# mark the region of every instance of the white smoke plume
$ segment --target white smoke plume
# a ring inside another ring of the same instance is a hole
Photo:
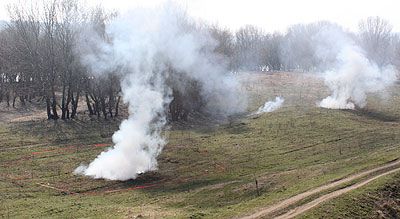
[[[239,84],[233,76],[229,76],[223,64],[222,60],[211,52],[204,52],[205,48],[209,47],[211,39],[208,35],[185,29],[184,22],[184,12],[180,11],[174,4],[169,3],[158,8],[134,10],[115,19],[107,27],[107,33],[110,37],[110,42],[104,42],[93,36],[91,46],[95,45],[96,49],[86,49],[83,60],[96,74],[105,74],[116,70],[123,71],[122,91],[123,99],[129,106],[129,118],[121,123],[119,130],[113,136],[114,146],[101,154],[87,166],[83,165],[76,169],[75,173],[97,178],[102,178],[112,180],[123,180],[134,179],[141,173],[157,169],[157,158],[166,143],[166,139],[162,135],[162,131],[166,123],[166,108],[173,98],[172,93],[166,82],[173,72],[169,71],[171,68],[202,84],[201,94],[206,104],[207,111],[225,115],[242,112],[246,109],[246,98],[238,93]]]
[[[379,67],[367,58],[361,48],[357,46],[353,40],[338,29],[325,29],[319,33],[317,37],[324,43],[318,45],[317,50],[319,57],[324,63],[332,66],[324,74],[325,83],[332,93],[318,104],[321,107],[335,109],[354,109],[356,106],[362,108],[366,106],[368,93],[376,93],[383,92],[396,81],[396,73],[394,67],[390,66]]]
[[[283,104],[285,100],[281,97],[276,97],[274,101],[269,101],[264,104],[264,106],[260,107],[256,113],[257,114],[272,112],[280,108]]]

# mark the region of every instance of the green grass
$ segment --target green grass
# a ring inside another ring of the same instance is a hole
[[[399,179],[400,175],[398,172],[397,174],[393,174],[377,179],[366,186],[343,195],[337,198],[323,204],[316,208],[311,210],[300,217],[301,218],[381,218],[398,218],[400,215],[399,201],[400,195],[400,183]]]
[[[239,118],[228,124],[210,127],[204,126],[197,126],[193,128],[173,128],[165,134],[169,137],[169,141],[159,159],[159,171],[145,174],[136,180],[121,182],[98,180],[73,175],[72,171],[82,163],[89,163],[105,148],[89,146],[100,143],[111,143],[110,135],[117,129],[119,121],[108,122],[79,120],[72,122],[55,124],[47,121],[25,122],[0,125],[0,217],[22,218],[29,217],[51,218],[58,217],[78,218],[85,217],[108,218],[113,217],[122,218],[139,216],[154,218],[227,218],[252,212],[260,208],[312,188],[359,171],[374,167],[398,157],[400,150],[398,143],[400,139],[399,119],[400,112],[397,108],[400,100],[397,95],[392,97],[390,104],[382,105],[376,97],[370,98],[366,111],[348,111],[320,109],[312,106],[327,93],[322,89],[316,93],[311,86],[298,86],[296,82],[277,84],[272,88],[256,81],[248,84],[253,109],[277,95],[283,95],[287,101],[285,107],[275,112],[256,117]],[[70,195],[38,185],[42,184],[66,190],[77,194]],[[156,185],[150,188],[129,190],[137,185]],[[254,181],[258,180],[261,193],[258,197]],[[118,192],[106,193],[117,189],[123,189]]]

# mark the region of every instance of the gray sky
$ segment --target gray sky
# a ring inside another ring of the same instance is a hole
[[[284,31],[287,26],[298,23],[307,23],[320,20],[329,20],[338,23],[351,30],[357,30],[357,25],[360,20],[369,16],[379,16],[388,20],[393,24],[395,31],[400,31],[400,17],[399,10],[400,2],[397,0],[175,0],[186,8],[191,15],[213,23],[217,23],[232,29],[236,29],[246,24],[253,24],[261,27],[265,30],[270,32],[277,31]],[[102,3],[103,6],[123,11],[137,7],[153,7],[166,0],[87,0],[89,4],[95,4]],[[0,19],[7,19],[7,14],[3,7],[8,3],[21,1],[19,0],[0,0]]]

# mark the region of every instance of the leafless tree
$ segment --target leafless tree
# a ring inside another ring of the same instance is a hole
[[[234,37],[230,30],[225,28],[220,27],[216,25],[209,26],[209,30],[212,38],[213,39],[215,40],[217,44],[213,52],[222,56],[228,63],[228,66],[231,71],[234,67],[234,59],[233,61],[235,48]]]
[[[60,74],[62,95],[61,98],[61,106],[60,106],[62,113],[61,118],[64,119],[74,118],[76,116],[82,85],[83,87],[82,79],[86,77],[85,73],[86,73],[80,62],[80,58],[75,49],[77,38],[80,30],[77,28],[85,22],[83,13],[79,9],[79,5],[76,1],[64,0],[59,3],[58,8],[60,20],[57,24],[57,34],[60,60],[61,76]],[[70,105],[71,107],[71,114],[70,111]]]
[[[15,100],[18,96],[22,104],[24,104],[27,97],[31,100],[37,94],[42,93],[43,84],[42,69],[43,65],[42,64],[43,58],[40,54],[40,51],[42,51],[40,37],[40,24],[38,20],[38,11],[33,7],[29,12],[21,6],[15,5],[13,7],[9,8],[12,20],[10,24],[5,30],[8,36],[6,40],[7,50],[4,55],[6,57],[9,68],[4,72],[6,75],[8,86],[8,96],[13,96],[13,106],[15,106]]]
[[[369,59],[373,60],[375,62],[380,66],[383,66],[389,64],[394,53],[393,46],[393,42],[392,25],[388,21],[383,19],[379,17],[368,17],[367,19],[363,20],[359,24],[359,32],[360,44],[367,54]]]
[[[310,71],[315,65],[315,61],[314,44],[312,40],[317,30],[314,24],[310,24],[306,25],[302,24],[298,24],[290,27],[284,39],[284,43],[282,45],[281,52],[283,63],[285,70],[291,70]]]
[[[88,69],[88,73],[85,77],[85,82],[83,88],[85,95],[86,104],[90,115],[96,115],[100,118],[102,116],[106,119],[118,116],[121,97],[120,94],[121,90],[120,85],[120,75],[117,68],[114,72],[107,72],[107,74],[95,74]],[[83,27],[90,29],[90,34],[96,35],[97,39],[106,43],[110,42],[106,32],[106,24],[115,17],[115,13],[109,13],[100,8],[96,8],[90,12],[88,21]],[[85,38],[84,40],[77,44],[85,44]],[[90,49],[96,49],[95,47]]]
[[[85,94],[88,104],[93,108],[89,111],[93,114],[103,114],[105,118],[109,116],[113,117],[118,115],[120,85],[118,77],[112,74],[106,79],[93,77],[87,68],[81,63],[82,57],[79,51],[81,31],[87,28],[94,28],[106,41],[105,28],[105,23],[109,16],[100,8],[92,11],[91,15],[81,7],[78,0],[52,0],[30,5],[18,4],[11,5],[9,9],[11,20],[7,28],[2,31],[0,37],[0,42],[2,46],[0,50],[1,96],[5,98],[9,104],[12,99],[13,107],[18,96],[22,104],[36,96],[41,97],[45,102],[48,119],[71,119],[76,117],[80,97]],[[61,117],[58,115],[61,109]]]
[[[237,64],[236,68],[246,70],[258,70],[262,64],[262,60],[261,56],[262,50],[261,46],[263,43],[265,37],[261,29],[250,25],[248,25],[238,30],[235,34],[235,63]]]
[[[265,51],[262,53],[266,55],[263,59],[270,70],[277,71],[281,70],[282,66],[281,53],[281,47],[283,40],[283,36],[279,33],[274,33],[269,37],[267,43],[266,41],[267,46],[265,47]]]

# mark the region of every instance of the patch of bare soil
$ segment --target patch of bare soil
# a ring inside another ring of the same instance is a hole
[[[30,121],[38,120],[47,118],[47,115],[44,107],[39,104],[34,104],[28,103],[24,106],[23,106],[18,103],[15,107],[9,106],[8,107],[5,103],[1,103],[0,106],[0,122],[7,123],[15,122]]]

